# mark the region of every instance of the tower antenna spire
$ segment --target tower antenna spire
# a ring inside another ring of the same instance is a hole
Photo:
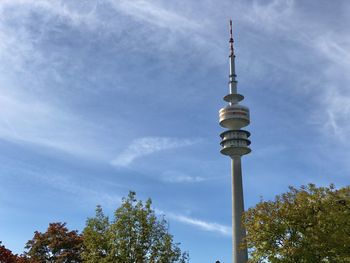
[[[230,19],[230,41],[229,39],[230,47],[230,57],[234,56],[234,49],[233,45],[234,41],[233,36],[232,23],[232,19]]]
[[[235,67],[235,63],[234,44],[233,34],[232,23],[232,19],[230,19],[229,27],[230,35],[229,44],[230,42],[230,46],[229,65],[229,84],[230,94],[237,94],[237,85]],[[230,103],[234,103],[235,102],[230,100],[229,99]],[[239,99],[242,100],[243,98]]]

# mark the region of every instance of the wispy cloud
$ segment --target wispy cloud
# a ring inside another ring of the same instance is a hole
[[[164,137],[145,137],[134,140],[120,155],[118,155],[111,163],[116,166],[128,166],[137,158],[155,153],[161,151],[172,149],[179,148],[192,145],[198,142],[198,140],[192,139],[184,139]]]
[[[350,126],[349,122],[350,118],[350,94],[338,94],[341,91],[333,90],[333,92],[329,92],[325,99],[325,104],[327,107],[327,120],[324,124],[325,132],[326,135],[330,132],[335,135],[335,139],[339,140],[345,143],[348,141],[348,135],[350,131]]]
[[[244,21],[258,27],[262,27],[268,30],[274,30],[278,29],[285,28],[294,10],[294,0],[274,0],[267,2],[263,2],[254,0],[250,6],[250,4],[240,5],[239,7],[241,10],[242,15],[238,16]]]
[[[84,201],[94,205],[101,204],[105,207],[114,208],[121,203],[122,197],[114,193],[109,193],[102,189],[104,188],[97,189],[96,187],[84,185],[80,182],[78,183],[74,177],[72,178],[66,177],[68,176],[54,175],[50,174],[50,176],[44,175],[33,174],[33,176],[40,180],[41,183],[45,183],[47,186],[60,191],[64,193],[69,194],[75,196],[79,201],[84,200]]]
[[[231,234],[231,227],[230,227],[216,223],[208,222],[194,218],[182,215],[170,213],[166,213],[167,217],[169,218],[188,225],[193,226],[199,229],[206,231],[213,232],[226,236],[230,236]]]
[[[350,131],[350,126],[349,122],[350,116],[350,93],[347,87],[350,81],[348,73],[350,69],[350,39],[348,35],[344,35],[326,32],[312,40],[313,45],[320,56],[324,58],[328,59],[329,63],[325,63],[321,68],[322,76],[325,80],[321,86],[316,88],[322,88],[321,92],[324,96],[320,96],[320,108],[314,111],[314,115],[318,120],[324,135],[327,136],[331,135],[332,140],[338,140],[344,145],[349,146],[347,138],[347,135]],[[324,111],[320,114],[320,109],[323,109]]]
[[[161,176],[161,180],[165,182],[172,183],[198,183],[210,180],[209,178],[205,178],[200,176],[191,176],[187,174],[181,172],[175,171],[165,171]]]
[[[125,13],[139,20],[144,21],[153,25],[171,30],[176,30],[180,31],[198,28],[198,23],[188,18],[168,9],[166,9],[161,5],[155,1],[137,0],[132,1],[126,0],[110,0],[110,2],[116,9]]]
[[[179,13],[167,9],[155,1],[85,1],[80,3],[76,2],[40,0],[5,0],[0,2],[0,13],[2,17],[0,24],[0,57],[4,62],[0,67],[7,73],[0,76],[1,94],[0,100],[3,110],[0,114],[0,138],[23,143],[30,143],[83,156],[93,156],[110,161],[115,155],[108,144],[111,138],[102,135],[103,129],[86,116],[86,112],[74,112],[74,99],[79,100],[82,94],[66,87],[75,87],[74,80],[77,77],[85,80],[92,75],[100,82],[101,76],[89,73],[82,62],[90,57],[89,53],[80,54],[72,64],[71,58],[77,52],[67,39],[72,37],[68,31],[77,29],[85,36],[90,34],[89,29],[94,30],[93,34],[101,31],[107,35],[116,34],[117,38],[121,38],[119,34],[130,26],[130,19],[117,15],[105,16],[103,6],[113,5],[114,9],[107,11],[115,14],[122,13],[162,28],[171,28],[176,31],[189,30],[197,26],[196,22],[183,16]],[[183,139],[150,137],[137,140],[113,161],[114,165],[124,166],[130,164],[135,158],[163,150],[177,148],[192,144],[194,141]],[[161,39],[164,34],[171,35],[168,31],[153,32],[154,38]],[[136,32],[149,30],[149,24],[144,27],[137,28]],[[137,42],[133,38],[129,38],[127,45],[131,46]],[[87,89],[85,83],[76,86],[80,90]],[[117,44],[114,48],[123,50],[123,44]],[[72,104],[68,105],[66,96],[70,96]],[[55,41],[65,43],[63,47],[59,46]],[[142,34],[135,34],[135,38],[142,37]],[[18,81],[18,75],[26,81]],[[123,122],[122,116],[117,120]],[[113,135],[119,131],[112,130]],[[162,45],[167,45],[162,42],[156,42]],[[120,143],[114,140],[115,146]]]
[[[59,0],[55,1],[45,0],[3,0],[0,4],[0,11],[4,12],[9,8],[16,7],[18,8],[17,12],[25,14],[27,12],[34,12],[32,11],[44,12],[45,15],[53,15],[65,18],[75,25],[93,26],[99,23],[99,22],[96,16],[96,9],[98,1],[71,2]]]
[[[109,156],[103,145],[97,143],[96,137],[99,133],[103,133],[103,130],[71,113],[41,101],[29,96],[22,96],[25,94],[18,94],[9,92],[2,90],[0,97],[0,103],[2,106],[0,113],[0,138],[19,144],[25,144],[43,147],[81,157],[91,158],[97,160],[108,160]]]
[[[343,66],[350,67],[350,37],[347,35],[343,35],[327,32],[325,32],[319,36],[314,38],[313,42],[314,46],[318,52],[329,59],[334,63]]]
[[[290,46],[290,51],[286,51],[286,54],[296,54],[301,50],[311,56],[305,62],[311,65],[312,61],[315,63],[319,63],[318,72],[313,75],[302,72],[296,67],[304,65],[295,63],[296,59],[302,60],[305,59],[295,55],[288,61],[281,61],[279,57],[275,56],[265,56],[260,59],[268,60],[277,67],[294,74],[298,74],[299,80],[303,78],[303,85],[293,87],[297,92],[303,89],[309,94],[313,94],[313,103],[315,103],[315,108],[304,115],[310,122],[317,123],[316,128],[320,133],[332,140],[338,140],[343,144],[349,145],[344,139],[345,135],[350,131],[349,121],[350,115],[350,111],[348,106],[350,103],[350,96],[344,87],[348,85],[349,81],[348,72],[350,69],[350,41],[349,34],[344,33],[344,29],[338,26],[328,25],[320,22],[320,18],[314,17],[310,17],[308,13],[301,12],[301,5],[297,1],[291,0],[273,0],[268,2],[254,1],[249,4],[240,4],[239,9],[245,10],[240,18],[244,23],[262,32],[262,37],[269,35],[285,39],[290,43],[297,46],[299,50],[293,50],[294,46]],[[294,63],[292,66],[287,63]],[[318,95],[323,93],[323,97]]]

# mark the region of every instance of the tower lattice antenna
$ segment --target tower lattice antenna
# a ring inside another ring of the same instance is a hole
[[[232,21],[230,18],[230,41],[229,39],[230,47],[230,57],[233,56],[234,56],[234,49],[233,42],[234,44],[233,34],[232,25]]]

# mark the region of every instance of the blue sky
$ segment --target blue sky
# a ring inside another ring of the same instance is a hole
[[[262,198],[269,199],[287,190],[289,185],[299,186],[311,182],[321,185],[335,183],[338,188],[349,184],[350,82],[350,2],[343,0],[330,1],[272,0],[268,1],[124,0],[55,1],[43,0],[1,0],[0,8],[0,238],[6,246],[17,253],[22,252],[25,242],[32,237],[35,230],[44,231],[49,222],[66,221],[70,229],[83,229],[86,218],[94,214],[95,205],[101,204],[110,215],[130,189],[136,191],[140,199],[152,198],[156,209],[165,213],[170,223],[170,230],[184,250],[189,250],[192,263],[223,261],[230,262],[230,225],[231,211],[229,159],[220,155],[218,110],[225,105],[222,97],[228,93],[228,20],[233,17],[239,93],[245,94],[244,106],[250,106],[252,153],[243,158],[243,176],[246,208],[252,206]]]

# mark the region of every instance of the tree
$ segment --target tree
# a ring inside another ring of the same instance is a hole
[[[25,253],[26,257],[32,260],[44,263],[44,262],[67,263],[73,263],[82,262],[80,256],[82,250],[82,246],[83,240],[81,235],[79,235],[77,231],[69,231],[67,228],[65,223],[50,223],[48,228],[45,233],[35,232],[33,239],[28,241],[25,248],[29,251]]]
[[[350,262],[350,187],[343,188],[337,191],[332,184],[330,187],[323,187],[317,188],[313,183],[298,189],[291,187],[288,192],[277,196],[274,201],[262,201],[245,213],[243,220],[247,231],[246,244],[250,251],[251,257],[250,262],[293,263],[297,262],[301,263],[318,262],[332,262],[341,263]]]
[[[3,246],[1,240],[0,243],[0,263],[38,263],[34,261],[29,261],[28,259],[23,256],[18,256],[17,254],[13,254],[12,251]]]
[[[152,202],[149,198],[145,203],[137,200],[135,192],[130,192],[127,198],[123,198],[121,206],[114,212],[114,221],[109,221],[108,217],[104,215],[99,205],[96,210],[96,216],[87,220],[86,226],[83,232],[84,238],[84,251],[82,255],[84,262],[95,263],[105,263],[109,262],[124,263],[183,263],[188,262],[188,253],[181,253],[178,243],[173,243],[173,236],[168,232],[167,221],[163,218],[158,218],[151,206]]]
[[[82,256],[86,262],[96,262],[107,263],[112,257],[112,247],[109,240],[110,238],[110,232],[109,234],[110,224],[109,219],[103,213],[101,206],[97,206],[96,210],[96,214],[95,218],[89,218],[87,221],[86,226],[83,232],[84,238],[84,248]]]
[[[0,243],[0,263],[15,263],[17,259],[17,256],[12,253],[12,251],[8,249],[4,246],[3,247],[1,240]]]

